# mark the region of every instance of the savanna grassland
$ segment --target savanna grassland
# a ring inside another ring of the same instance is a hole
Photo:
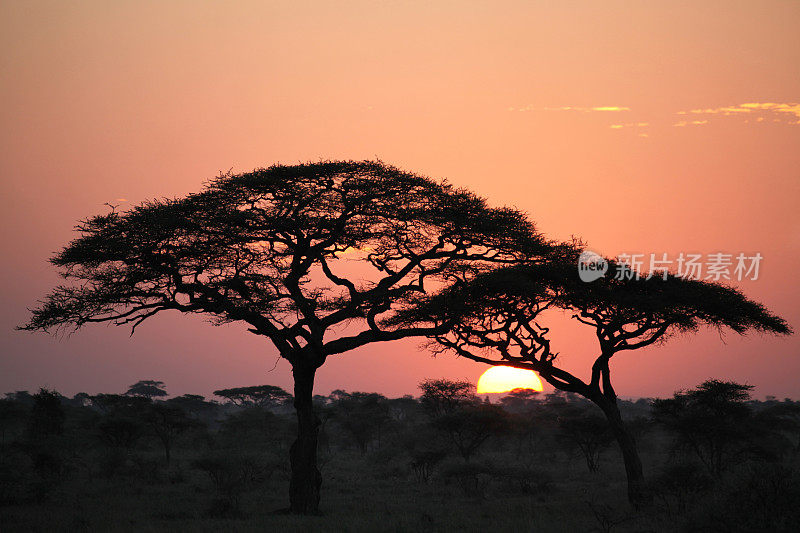
[[[10,393],[2,403],[2,455],[0,459],[0,530],[5,531],[718,531],[794,531],[800,524],[800,472],[797,468],[800,404],[772,399],[758,402],[724,382],[709,382],[668,400],[621,402],[621,410],[636,435],[646,472],[650,502],[634,510],[626,499],[624,466],[598,409],[574,396],[518,390],[487,404],[464,383],[429,380],[420,398],[388,399],[378,394],[338,392],[315,398],[321,422],[319,453],[323,481],[321,516],[285,515],[290,470],[287,458],[295,428],[290,396],[274,387],[229,389],[219,404],[191,394],[166,400],[156,394],[77,395],[70,399],[51,391]]]

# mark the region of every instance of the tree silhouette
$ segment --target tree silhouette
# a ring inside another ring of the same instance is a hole
[[[27,409],[21,402],[6,398],[0,400],[0,454],[2,454],[5,448],[7,434],[24,426],[24,424],[28,417],[28,413]]]
[[[540,403],[540,392],[532,389],[515,388],[504,395],[500,400],[501,405],[508,411],[514,413],[527,412]]]
[[[317,513],[321,479],[316,463],[318,424],[312,401],[315,372],[328,358],[371,343],[443,333],[449,325],[398,327],[382,326],[382,320],[407,305],[412,295],[439,290],[498,265],[543,257],[552,249],[522,213],[509,208],[489,208],[484,200],[469,192],[377,162],[326,162],[291,166],[274,166],[239,175],[223,175],[211,181],[202,192],[179,199],[152,200],[125,212],[112,211],[86,220],[76,228],[81,235],[51,259],[69,282],[52,290],[22,329],[47,331],[105,322],[135,327],[164,310],[206,315],[215,324],[238,322],[246,324],[250,332],[268,339],[292,366],[298,435],[291,449],[290,511],[297,513]]]
[[[559,438],[577,448],[584,457],[589,472],[596,473],[599,469],[600,454],[614,439],[607,422],[602,417],[595,414],[586,412],[583,408],[567,404],[564,408],[560,409],[558,418]]]
[[[174,442],[177,436],[191,428],[196,427],[196,423],[180,408],[160,402],[149,405],[147,410],[143,414],[143,418],[148,426],[161,443],[164,449],[166,464],[169,466],[171,459],[171,453]]]
[[[131,449],[144,436],[146,428],[144,416],[153,404],[152,399],[142,396],[131,396],[116,394],[100,394],[90,397],[93,406],[100,410],[101,416],[96,425],[100,440],[113,449]]]
[[[42,388],[38,392],[32,396],[34,401],[30,414],[28,429],[28,433],[30,438],[35,440],[63,433],[66,415],[61,400],[61,395],[55,391]]]
[[[420,399],[421,405],[434,416],[449,414],[467,405],[477,404],[480,400],[475,393],[475,385],[468,381],[464,380],[434,379],[429,379],[421,382],[419,386],[423,393]]]
[[[10,393],[6,393],[6,399],[28,406],[32,406],[34,402],[33,396],[27,391],[17,391]]]
[[[769,312],[765,307],[748,299],[736,289],[720,284],[668,275],[663,277],[608,276],[589,283],[581,282],[577,274],[578,250],[563,255],[566,260],[537,265],[515,265],[485,273],[464,284],[460,284],[433,296],[420,295],[415,306],[410,306],[388,320],[396,327],[435,327],[441,324],[451,324],[444,333],[430,336],[442,350],[451,350],[464,357],[493,365],[506,365],[535,370],[551,385],[560,390],[580,395],[596,404],[605,414],[623,455],[628,482],[628,497],[637,506],[644,498],[642,466],[633,436],[622,419],[611,379],[610,360],[617,353],[641,348],[665,340],[671,335],[696,331],[703,326],[730,329],[741,335],[751,330],[764,333],[787,334],[792,332],[785,321]],[[541,324],[547,309],[561,309],[572,313],[575,320],[593,329],[599,344],[599,353],[592,366],[590,381],[585,381],[558,366],[558,353],[552,350],[548,329]]]
[[[432,421],[433,427],[445,434],[464,460],[468,462],[478,451],[490,437],[503,434],[511,430],[509,414],[499,405],[478,403],[464,405],[450,412],[436,416]]]
[[[776,403],[766,408],[764,413],[776,423],[777,429],[784,433],[788,433],[794,444],[794,452],[796,456],[800,454],[800,404],[791,401],[787,400],[781,403]]]
[[[178,396],[166,401],[166,403],[182,410],[193,419],[199,419],[206,415],[212,414],[219,407],[219,403],[207,401],[204,396],[195,394],[186,394]]]
[[[128,390],[125,394],[128,395],[145,397],[151,399],[164,397],[168,396],[164,382],[152,380],[141,380],[130,386]]]
[[[749,458],[769,456],[770,452],[763,444],[778,442],[777,434],[781,428],[774,418],[757,416],[749,404],[751,391],[754,387],[733,382],[714,380],[707,380],[694,389],[677,392],[671,399],[656,399],[653,403],[653,419],[673,432],[676,438],[676,447],[689,451],[707,470],[709,474],[718,478],[732,466]]]
[[[361,454],[365,454],[370,444],[376,439],[380,442],[381,430],[390,421],[389,410],[389,405],[385,396],[375,393],[354,392],[350,393],[340,390],[336,390],[331,393],[331,407],[333,411],[332,415],[339,426],[352,437]]]
[[[421,404],[431,418],[432,427],[446,436],[465,461],[468,461],[491,436],[507,432],[510,428],[510,417],[500,406],[482,403],[475,391],[475,385],[465,380],[430,379],[420,382],[419,387],[423,393],[420,399]]]
[[[276,406],[288,403],[292,401],[292,395],[279,387],[270,385],[263,385],[259,386],[254,386],[223,389],[214,391],[214,395],[224,398],[236,405],[241,406],[252,406],[269,407]]]

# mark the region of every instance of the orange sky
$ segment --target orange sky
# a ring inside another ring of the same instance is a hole
[[[762,253],[761,279],[740,283],[744,291],[800,327],[798,261],[800,242],[800,2],[754,2],[314,2],[265,4],[261,2],[39,2],[29,0],[0,3],[0,297],[0,392],[50,385],[67,394],[121,391],[138,379],[163,379],[172,393],[209,392],[215,388],[262,383],[290,386],[288,367],[267,343],[236,326],[214,328],[195,318],[168,315],[143,325],[131,339],[125,329],[97,326],[63,339],[11,330],[59,279],[45,260],[70,239],[77,219],[103,211],[105,201],[126,206],[148,198],[188,194],[220,172],[317,159],[374,158],[471,188],[499,204],[511,204],[528,211],[543,232],[558,239],[578,235],[601,253]],[[775,339],[706,333],[615,358],[613,369],[620,396],[666,395],[712,376],[757,384],[757,393],[800,398],[800,340]],[[432,359],[411,341],[374,346],[330,359],[317,376],[320,394],[338,388],[396,394],[413,393],[421,378],[445,376],[475,380],[486,367],[449,356]],[[595,351],[591,336],[561,328],[554,342],[570,368],[583,369]]]

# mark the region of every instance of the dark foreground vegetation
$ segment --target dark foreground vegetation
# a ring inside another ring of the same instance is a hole
[[[196,394],[169,398],[161,381],[140,381],[123,394],[77,394],[71,399],[49,390],[10,393],[0,403],[0,531],[165,531],[169,530],[292,531],[795,531],[800,529],[800,403],[787,400],[751,401],[748,386],[712,380],[665,400],[619,401],[620,410],[638,443],[645,468],[647,503],[635,510],[625,498],[625,468],[602,410],[578,395],[517,390],[491,403],[476,396],[470,383],[428,379],[420,385],[421,396],[390,399],[375,393],[337,391],[314,399],[320,418],[319,463],[325,477],[322,516],[299,516],[281,513],[292,471],[285,459],[297,428],[290,394],[272,385],[215,391],[221,401],[210,401]]]

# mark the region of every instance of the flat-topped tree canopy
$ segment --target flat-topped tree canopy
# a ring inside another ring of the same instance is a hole
[[[214,395],[225,399],[238,406],[253,406],[270,407],[289,404],[293,398],[290,394],[278,386],[268,385],[261,385],[257,386],[251,386],[222,389],[213,391]]]
[[[553,272],[551,279],[558,293],[557,306],[578,312],[576,318],[598,327],[603,335],[621,327],[623,334],[617,347],[628,349],[637,347],[623,341],[642,334],[659,331],[658,336],[670,332],[690,332],[704,326],[728,329],[740,334],[750,331],[787,335],[791,330],[785,320],[772,313],[763,305],[747,298],[741,291],[728,284],[688,278],[669,273],[636,274],[624,265],[609,260],[609,274],[593,282],[582,282],[575,273],[575,268],[554,267],[543,268],[533,267],[528,275],[535,276],[545,271]],[[612,274],[621,270],[627,273],[623,277]]]
[[[609,274],[591,282],[581,282],[577,270],[577,255],[574,261],[557,260],[538,264],[518,264],[483,273],[466,283],[456,285],[433,295],[420,295],[415,305],[386,320],[391,324],[426,325],[450,323],[452,327],[443,334],[432,336],[441,344],[469,357],[468,348],[476,348],[480,354],[499,356],[498,363],[522,363],[528,361],[551,363],[557,355],[551,351],[547,328],[542,325],[542,313],[548,309],[561,309],[572,313],[576,320],[594,327],[604,351],[611,352],[636,349],[668,338],[670,334],[694,331],[704,326],[726,329],[742,334],[751,331],[778,334],[792,333],[789,324],[762,305],[749,299],[738,289],[725,284],[679,277],[672,274],[621,278]],[[609,260],[611,273],[619,266]]]
[[[550,247],[521,211],[488,207],[485,200],[468,191],[377,162],[338,161],[271,167],[237,175],[224,175],[210,181],[202,192],[178,199],[152,200],[125,212],[112,211],[83,221],[77,228],[80,235],[51,260],[71,283],[55,288],[39,306],[23,329],[78,328],[88,323],[107,321],[135,326],[164,309],[207,314],[217,323],[245,321],[253,332],[270,337],[285,357],[313,343],[326,354],[343,352],[374,340],[388,340],[421,333],[415,329],[386,331],[377,326],[376,319],[391,312],[411,294],[429,291],[470,277],[495,265],[546,256]],[[332,340],[325,336],[332,326],[361,320],[363,333]]]

